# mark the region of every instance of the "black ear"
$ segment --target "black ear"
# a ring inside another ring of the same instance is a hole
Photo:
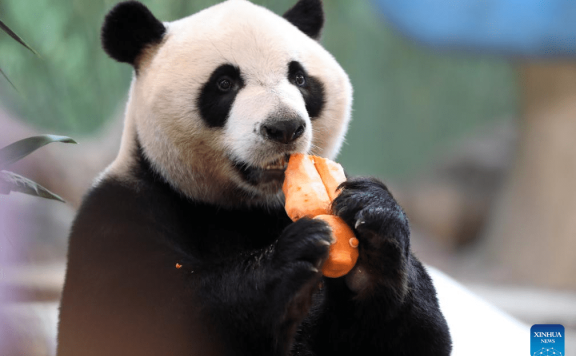
[[[283,17],[297,27],[308,36],[316,40],[320,38],[321,33],[324,23],[324,14],[322,2],[321,0],[299,0],[294,6],[283,15]]]
[[[150,12],[146,6],[136,1],[126,1],[118,4],[106,15],[101,32],[101,39],[103,47],[107,54],[114,59],[120,62],[125,62],[136,66],[135,62],[138,56],[146,46],[160,42],[162,39],[166,30],[165,26]]]

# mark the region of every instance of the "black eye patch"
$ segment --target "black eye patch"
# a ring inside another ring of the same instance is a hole
[[[244,82],[241,76],[240,69],[230,64],[224,64],[215,69],[208,80],[203,86],[200,94],[197,100],[197,104],[202,118],[207,125],[212,128],[223,127],[226,122],[235,99],[238,93],[244,86]]]
[[[300,63],[296,61],[291,61],[288,66],[288,80],[299,89],[304,99],[307,111],[311,119],[318,118],[320,115],[325,103],[325,99],[324,86],[320,80],[308,74]],[[303,75],[306,83],[302,85],[301,75]]]

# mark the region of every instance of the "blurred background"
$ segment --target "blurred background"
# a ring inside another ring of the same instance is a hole
[[[568,329],[567,345],[576,343],[576,205],[576,33],[576,9],[568,0],[549,1],[552,11],[539,0],[520,4],[517,0],[467,1],[438,1],[431,12],[430,1],[370,1],[324,0],[327,20],[322,42],[348,73],[355,89],[353,121],[338,159],[351,175],[374,175],[385,181],[407,212],[413,228],[413,250],[425,263],[439,268],[483,298],[527,324],[560,323]],[[46,133],[70,136],[80,143],[76,146],[52,144],[11,166],[10,170],[31,178],[66,199],[66,204],[15,193],[0,196],[0,355],[53,355],[56,331],[53,326],[64,275],[68,229],[82,196],[96,175],[115,158],[122,129],[122,115],[132,71],[130,66],[111,61],[100,48],[99,31],[105,13],[115,4],[115,0],[0,0],[0,19],[41,55],[36,56],[0,31],[0,68],[15,86],[0,77],[0,147],[29,136]],[[142,0],[161,21],[177,20],[218,2],[214,0]],[[280,14],[287,10],[296,0],[254,0]],[[576,348],[567,346],[568,355],[576,355]]]

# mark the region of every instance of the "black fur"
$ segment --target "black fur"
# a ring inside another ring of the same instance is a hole
[[[307,35],[315,40],[319,40],[324,23],[324,14],[322,2],[321,0],[301,0],[282,16],[294,25]]]
[[[359,264],[369,272],[371,283],[360,290],[352,291],[343,278],[325,279],[317,272],[327,254],[328,229],[323,221],[304,219],[292,224],[281,207],[271,210],[242,208],[231,210],[186,199],[156,174],[139,149],[139,160],[130,180],[105,179],[87,195],[74,222],[70,238],[68,267],[61,306],[58,343],[58,356],[79,355],[251,355],[449,355],[450,340],[445,322],[439,310],[433,286],[425,270],[409,251],[408,225],[403,213],[381,182],[361,178],[349,181],[334,204],[334,211],[353,227],[358,217],[366,222],[354,230],[361,242]],[[321,280],[324,288],[317,288]]]
[[[230,64],[224,64],[214,70],[208,81],[203,86],[201,92],[197,100],[197,106],[200,111],[201,117],[208,126],[213,128],[224,127],[235,99],[238,93],[244,86],[244,81],[241,75],[240,69]],[[224,78],[228,78],[232,83],[230,90],[223,92],[218,86],[218,81]]]
[[[106,15],[101,32],[101,39],[103,47],[107,54],[114,59],[120,62],[125,62],[133,65],[137,68],[137,59],[145,47],[161,42],[166,30],[163,24],[150,12],[146,6],[136,1],[126,1],[118,4]]]
[[[320,80],[308,74],[300,63],[296,61],[291,61],[288,66],[288,77],[291,82],[298,87],[305,101],[306,109],[311,119],[315,119],[319,117],[325,104],[325,99],[324,86]],[[299,73],[304,75],[307,83],[303,86],[299,86],[295,84],[295,78]]]

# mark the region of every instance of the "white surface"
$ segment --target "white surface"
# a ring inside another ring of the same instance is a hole
[[[530,330],[529,326],[521,323],[486,302],[443,273],[431,267],[427,267],[436,287],[441,308],[448,323],[453,341],[453,349],[452,356],[525,356],[530,355]]]
[[[556,290],[550,290],[525,287],[484,285],[478,284],[466,285],[472,292],[483,297],[489,302],[497,307],[518,318],[534,324],[561,324],[565,326],[574,325],[576,320],[576,292]]]

